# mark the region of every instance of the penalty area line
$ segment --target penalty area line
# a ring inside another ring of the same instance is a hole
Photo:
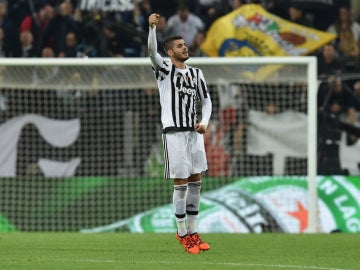
[[[274,267],[288,269],[299,269],[320,270],[353,270],[348,268],[338,268],[328,267],[316,266],[294,265],[270,264],[243,263],[237,262],[197,262],[197,264],[210,265],[227,266],[231,267],[232,266],[240,266],[255,267],[272,268]],[[124,261],[105,259],[53,259],[53,261],[74,262],[83,263],[81,262],[88,263],[124,263]],[[175,264],[187,264],[187,262],[167,261],[148,261],[144,262],[140,261],[126,261],[127,263],[136,264],[170,264],[168,265]]]

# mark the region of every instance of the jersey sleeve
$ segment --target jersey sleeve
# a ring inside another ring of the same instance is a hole
[[[161,55],[158,53],[157,48],[156,31],[156,27],[150,28],[152,27],[149,27],[148,46],[148,53],[153,66],[156,69],[154,70],[158,70],[162,68],[164,61]]]
[[[198,79],[198,85],[199,93],[202,104],[202,118],[200,124],[204,125],[208,125],[209,120],[212,112],[212,104],[209,92],[208,91],[206,83],[205,78],[201,70],[199,68]]]

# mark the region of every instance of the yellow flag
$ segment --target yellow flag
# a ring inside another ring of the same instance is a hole
[[[201,50],[207,55],[216,57],[221,56],[295,56],[308,55],[332,40],[336,38],[336,35],[300,25],[285,20],[266,11],[261,5],[253,4],[247,4],[216,20],[209,29],[207,36],[204,42],[201,46]]]

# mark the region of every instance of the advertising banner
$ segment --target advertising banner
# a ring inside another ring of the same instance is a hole
[[[92,10],[113,11],[122,12],[125,11],[130,11],[134,9],[134,1],[132,0],[81,0],[80,3],[80,9],[83,10]]]
[[[219,189],[203,193],[198,221],[199,231],[205,233],[254,233],[273,232],[306,233],[308,225],[307,183],[306,178],[300,177],[252,177],[240,179],[231,184]],[[317,231],[322,233],[343,232],[360,233],[360,183],[358,178],[352,177],[328,176],[330,177],[317,177],[319,218]],[[101,227],[81,230],[85,232],[119,231],[142,232],[176,232],[176,225],[173,216],[172,204],[168,204],[136,215],[131,218]]]

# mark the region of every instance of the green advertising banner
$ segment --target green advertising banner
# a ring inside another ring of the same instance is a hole
[[[139,232],[175,232],[176,228],[171,200],[172,194],[172,183],[159,177],[143,178],[80,177],[54,179],[38,178],[26,179],[18,178],[0,179],[0,232],[21,231],[70,231],[93,232],[118,231]],[[293,233],[306,233],[308,229],[308,201],[307,182],[305,177],[289,177],[204,178],[198,225],[199,232],[244,233],[280,232]],[[325,233],[338,232],[360,233],[360,177],[330,176],[319,176],[317,180],[318,202],[318,220],[317,231]]]
[[[307,187],[306,178],[300,177],[250,177],[240,179],[224,187],[208,192],[203,192],[201,202],[198,224],[199,231],[205,233],[219,232],[224,233],[251,233],[274,232],[303,233],[307,232],[308,221],[307,196]],[[318,232],[329,233],[338,231],[356,233],[360,232],[360,177],[329,176],[329,177],[322,176],[317,178],[319,215]],[[168,204],[135,215],[131,218],[100,227],[83,229],[82,232],[124,231],[137,232],[176,232],[176,225],[173,218],[172,204]]]

